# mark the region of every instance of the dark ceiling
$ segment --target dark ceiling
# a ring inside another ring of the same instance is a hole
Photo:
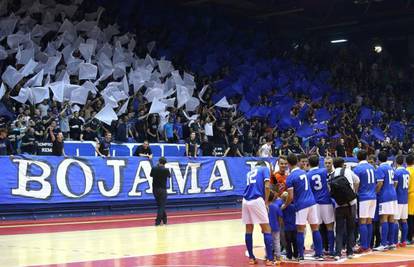
[[[400,38],[414,33],[414,3],[410,0],[377,0],[373,1],[367,0],[174,0],[181,5],[189,7],[196,7],[211,6],[219,8],[230,13],[255,19],[259,22],[270,23],[277,31],[289,34],[316,35],[329,38],[354,35],[360,35],[374,37]]]

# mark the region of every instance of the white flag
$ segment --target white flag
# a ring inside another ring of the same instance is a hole
[[[89,90],[86,88],[82,86],[80,87],[75,89],[71,91],[71,95],[70,100],[71,103],[75,103],[80,104],[84,106],[87,101]]]
[[[5,87],[4,83],[2,83],[0,89],[0,101],[4,95],[6,91],[6,87]]]
[[[189,93],[189,90],[185,87],[180,85],[176,85],[177,91],[177,99],[178,101],[177,108],[181,108],[183,105],[187,103],[191,96]]]
[[[129,97],[126,101],[121,107],[118,111],[117,114],[119,116],[125,113],[127,110],[130,98],[129,100]]]
[[[187,102],[185,105],[186,107],[186,111],[195,111],[200,104],[200,100],[194,97],[191,97]]]
[[[156,99],[155,98],[152,102],[150,109],[148,113],[150,114],[155,113],[159,114],[160,113],[165,112],[166,106],[166,104],[162,103],[160,100]]]
[[[97,66],[89,63],[81,63],[79,66],[79,80],[95,80],[97,75],[98,70]]]
[[[225,96],[221,99],[221,100],[216,103],[215,106],[225,108],[233,108],[233,105],[230,105],[227,100]]]
[[[201,91],[199,92],[198,96],[199,100],[203,103],[205,103],[205,102],[202,97],[203,97],[203,96],[207,90],[209,85],[207,84],[208,85],[204,85]]]
[[[8,85],[10,89],[13,89],[17,83],[19,83],[24,76],[23,74],[22,74],[13,67],[10,65],[9,65],[2,75],[1,77],[4,82]]]
[[[25,76],[23,77],[27,77],[27,76],[32,74],[34,70],[38,65],[38,63],[32,59],[30,59],[30,60],[20,71],[21,74]]]
[[[171,62],[166,60],[160,60],[158,61],[158,65],[161,75],[161,76],[165,76],[174,71],[174,67],[173,67]]]
[[[109,105],[105,105],[104,108],[99,111],[95,116],[95,118],[99,120],[108,125],[111,125],[111,122],[118,119],[117,115],[114,111],[112,107]]]
[[[16,96],[12,96],[11,98],[21,103],[26,103],[30,96],[30,92],[29,88],[24,88],[24,87],[20,89],[19,93],[20,94]]]
[[[53,95],[53,100],[60,102],[63,102],[64,94],[65,83],[61,81],[57,81],[59,82],[55,82],[48,85],[49,87],[52,91],[54,96]]]
[[[42,102],[43,100],[48,99],[49,99],[49,88],[47,87],[32,87],[34,88],[30,88],[31,92],[30,98],[30,102],[33,104],[37,104]]]
[[[37,87],[42,86],[43,78],[44,74],[44,70],[42,68],[42,70],[30,79],[25,83],[24,87],[30,87],[35,86]]]

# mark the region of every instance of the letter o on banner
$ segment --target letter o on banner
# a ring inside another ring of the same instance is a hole
[[[87,194],[92,190],[93,182],[93,174],[91,169],[88,165],[81,161],[73,159],[65,159],[59,164],[58,168],[56,178],[58,188],[62,194],[70,198],[78,198],[82,197]],[[67,180],[67,170],[71,164],[78,164],[84,174],[85,182],[85,187],[83,193],[79,195],[74,194],[69,190]]]

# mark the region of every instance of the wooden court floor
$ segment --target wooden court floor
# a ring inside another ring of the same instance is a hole
[[[248,266],[245,254],[244,239],[244,228],[240,219],[241,215],[240,210],[212,210],[208,211],[195,211],[170,213],[168,226],[153,227],[154,219],[152,214],[103,217],[71,218],[25,221],[10,221],[0,222],[0,267],[27,266],[171,266]],[[308,266],[331,266],[336,265],[401,267],[406,266],[414,266],[414,247],[407,248],[386,252],[374,252],[354,259],[341,262],[328,261],[324,262],[317,262],[307,261],[299,265]],[[256,229],[254,237],[255,254],[260,258],[264,255],[262,234]],[[297,263],[283,262],[284,266],[297,266]],[[264,266],[262,261],[257,266]]]

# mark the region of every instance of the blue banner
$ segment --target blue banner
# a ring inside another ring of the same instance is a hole
[[[145,158],[135,157],[112,157],[108,158],[94,157],[66,157],[40,156],[17,156],[13,157],[0,157],[2,180],[0,184],[0,204],[40,204],[63,203],[77,203],[140,200],[153,199],[151,169],[158,159],[149,160]],[[260,159],[252,157],[232,158],[205,157],[201,158],[168,157],[168,162],[166,166],[171,172],[167,190],[169,199],[209,198],[231,196],[242,196],[246,185],[246,175]],[[274,167],[278,164],[276,158],[270,158],[265,160]],[[355,159],[347,158],[347,167],[355,164]]]

